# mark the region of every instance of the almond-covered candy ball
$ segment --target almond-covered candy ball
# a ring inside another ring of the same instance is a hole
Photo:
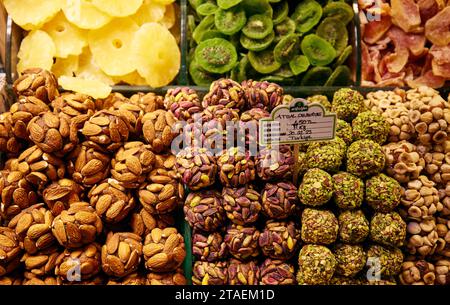
[[[182,235],[178,233],[177,229],[169,227],[164,229],[155,228],[145,238],[143,250],[145,262],[145,267],[149,270],[155,272],[168,272],[173,271],[180,267],[186,255],[184,240]]]
[[[95,211],[96,210],[86,202],[79,202],[71,204],[69,210],[65,210],[53,220],[52,229],[53,234],[61,246],[71,249],[78,248],[84,245],[94,242],[97,236],[102,232],[103,226],[100,218]]]
[[[99,244],[95,243],[91,243],[83,247],[75,250],[65,249],[64,252],[59,255],[56,261],[56,266],[55,273],[58,277],[67,282],[77,283],[91,279],[101,271],[101,248]]]
[[[102,246],[101,254],[103,271],[108,275],[120,278],[125,276],[137,270],[141,260],[142,252],[142,244],[141,237],[135,234],[127,232],[122,232],[116,233],[110,232],[107,237],[106,244]]]

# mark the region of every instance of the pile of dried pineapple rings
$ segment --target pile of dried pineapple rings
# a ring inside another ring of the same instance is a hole
[[[148,85],[152,87],[158,87],[170,84],[179,72],[180,64],[179,35],[180,30],[176,15],[179,16],[179,7],[174,0],[50,0],[43,1],[26,0],[3,0],[6,10],[16,24],[29,32],[22,41],[18,54],[17,71],[20,73],[28,68],[37,67],[52,71],[58,78],[59,83],[64,89],[88,94],[96,98],[106,97],[111,91],[111,85],[123,83],[131,85]]]

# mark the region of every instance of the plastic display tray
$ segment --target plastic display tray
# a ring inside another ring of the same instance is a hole
[[[114,92],[120,92],[129,95],[139,92],[147,92],[152,91],[157,92],[165,92],[169,88],[174,86],[185,85],[194,86],[190,79],[188,69],[188,59],[189,47],[187,31],[188,0],[178,0],[177,3],[179,4],[181,13],[178,22],[180,22],[180,44],[181,56],[180,71],[177,77],[171,85],[159,88],[153,88],[146,86],[117,85],[112,87]],[[17,59],[17,55],[20,45],[20,43],[24,36],[24,32],[8,17],[6,23],[6,51],[5,70],[9,89],[18,75],[16,69]],[[358,5],[356,0],[353,0],[353,9],[355,13],[353,20],[348,26],[349,32],[349,41],[353,47],[353,51],[347,62],[352,72],[353,86],[358,87],[361,82],[361,62],[360,47],[359,43],[360,39],[359,21],[358,14]],[[284,86],[286,93],[293,94],[308,92],[312,93],[325,91],[332,92],[340,87],[306,86]],[[194,87],[203,93],[209,89],[206,87]]]

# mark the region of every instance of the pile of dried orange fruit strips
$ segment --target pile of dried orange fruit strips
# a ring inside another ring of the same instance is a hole
[[[178,6],[173,0],[129,0],[125,1],[115,0],[49,0],[45,1],[25,0],[3,0],[8,13],[16,24],[28,32],[19,48],[17,70],[20,73],[28,68],[37,67],[50,70],[58,77],[60,85],[65,89],[84,93],[97,98],[107,97],[111,90],[110,86],[120,83],[158,87],[170,84],[178,73],[180,65],[180,52],[176,33],[179,33],[179,25],[176,21]]]

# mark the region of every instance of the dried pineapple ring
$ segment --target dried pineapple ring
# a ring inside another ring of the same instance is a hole
[[[154,2],[159,3],[164,5],[168,5],[176,1],[174,0],[153,0]]]
[[[131,85],[142,86],[146,86],[148,85],[145,79],[139,75],[135,70],[134,72],[121,76],[113,77],[113,79],[116,84],[122,82]]]
[[[52,71],[58,79],[61,76],[73,76],[74,73],[78,70],[79,64],[78,56],[72,55],[65,58],[56,58],[56,60],[52,67]]]
[[[180,65],[180,51],[176,41],[172,34],[163,25],[156,23],[146,23],[138,31],[135,36],[132,44],[133,48],[133,57],[135,57],[137,70],[141,76],[145,78],[148,84],[153,87],[159,87],[169,84],[175,78],[179,71]]]
[[[120,18],[112,21],[107,25],[97,30],[90,31],[88,35],[88,40],[91,52],[96,63],[105,73],[111,76],[121,76],[132,72],[137,69],[134,64],[135,62],[131,55],[131,45],[135,34],[139,28],[137,24],[130,18]],[[152,49],[151,48],[146,50],[147,52]]]
[[[102,82],[111,86],[115,84],[114,80],[109,76],[102,71],[96,64],[89,49],[90,48],[85,48],[83,52],[79,57],[79,66],[75,74],[78,77],[85,79],[92,80],[96,80]]]
[[[44,31],[37,30],[31,32],[23,39],[18,52],[17,56],[19,60],[17,67],[18,72],[20,73],[28,68],[41,68],[46,70],[50,70],[53,64],[53,57],[55,56],[56,48],[54,43],[50,36]]]
[[[34,30],[38,29],[46,22],[54,17],[62,7],[63,3],[63,0],[49,0],[45,1],[27,0],[4,0],[3,3],[8,13],[16,24],[26,30]]]
[[[92,4],[105,13],[111,16],[116,17],[125,17],[134,14],[139,8],[142,4],[144,0],[125,0],[127,1],[121,0],[92,0]]]
[[[63,11],[66,17],[70,22],[79,27],[85,29],[98,29],[106,24],[111,21],[111,17],[99,10],[88,0],[65,0],[65,4],[63,7]]]
[[[56,57],[65,58],[71,55],[77,55],[81,54],[84,47],[87,46],[87,34],[86,30],[79,29],[78,27],[72,25],[66,18],[63,13],[59,13],[49,22],[45,24],[42,28],[42,30],[49,34],[55,44],[56,48]]]
[[[146,0],[144,3],[138,10],[131,18],[140,26],[146,23],[153,22],[159,22],[164,19],[162,18],[165,16],[166,10],[166,6],[152,1]]]
[[[105,98],[111,93],[112,89],[111,87],[100,81],[94,80],[89,80],[76,77],[61,76],[58,81],[62,88],[66,90],[88,95],[96,99],[99,98]]]
[[[165,11],[163,18],[158,22],[167,28],[167,29],[171,29],[174,25],[176,21],[175,10],[175,5],[177,4],[170,4],[166,6]]]

